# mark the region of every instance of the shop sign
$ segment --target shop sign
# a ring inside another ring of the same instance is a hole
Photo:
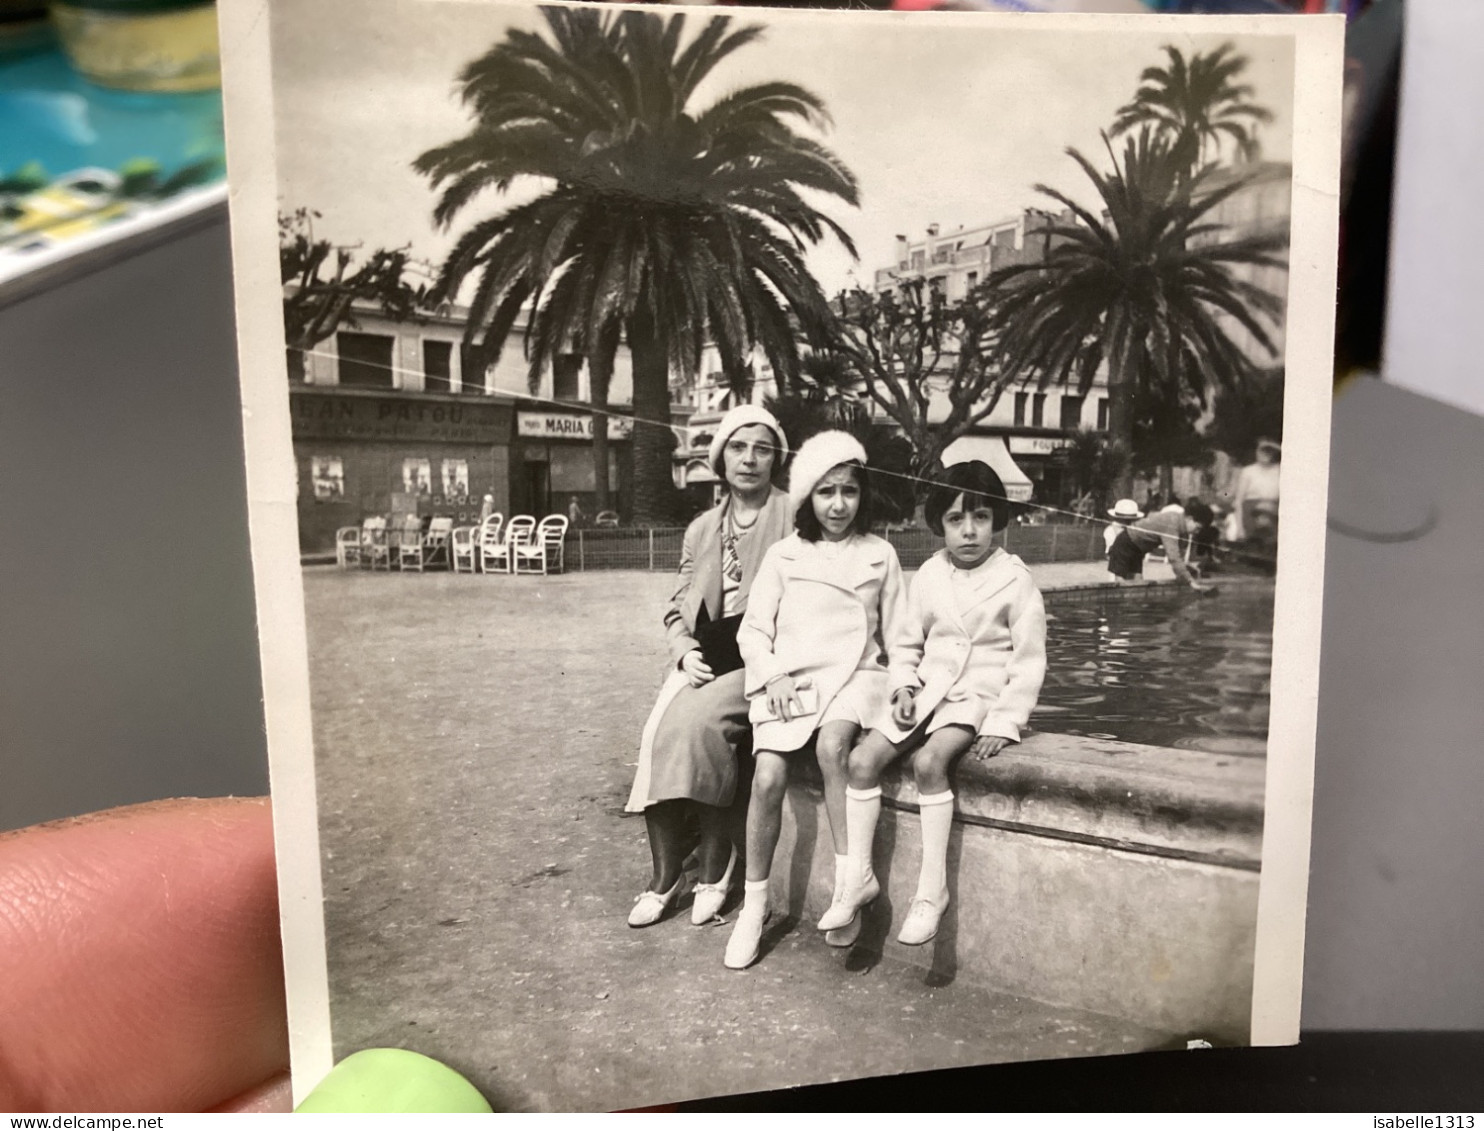
[[[425,441],[501,444],[509,441],[509,409],[500,405],[400,399],[307,394],[296,392],[291,395],[293,436],[297,440],[320,439]]]
[[[517,417],[517,435],[529,438],[591,440],[594,434],[593,416],[565,413],[518,412]],[[632,431],[632,421],[629,417],[608,416],[608,437],[612,440],[624,440],[630,438]]]
[[[1011,436],[1008,441],[1011,454],[1050,455],[1069,445],[1071,440],[1061,437],[1021,437]]]

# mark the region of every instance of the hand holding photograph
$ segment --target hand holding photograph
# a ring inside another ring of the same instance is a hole
[[[1297,1039],[1319,645],[1336,245],[1341,19],[839,12],[412,0],[223,0],[222,29],[247,464],[298,1096],[361,1047],[408,1047],[456,1067],[501,1110],[610,1110],[932,1068]]]

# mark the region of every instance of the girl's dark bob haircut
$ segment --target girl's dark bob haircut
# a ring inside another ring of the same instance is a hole
[[[857,462],[852,461],[842,465],[853,469],[856,481],[861,491],[860,506],[851,527],[851,533],[869,533],[874,518],[873,493],[867,469]],[[812,491],[796,512],[794,526],[801,538],[811,543],[821,541],[824,532],[812,506]]]
[[[949,466],[929,494],[924,507],[924,516],[931,530],[941,537],[944,533],[943,518],[956,499],[963,494],[966,507],[972,509],[981,506],[989,507],[993,515],[992,529],[996,534],[1008,525],[1010,518],[1010,506],[1002,480],[994,470],[982,461],[972,460]]]

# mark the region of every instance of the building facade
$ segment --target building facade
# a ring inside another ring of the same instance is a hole
[[[946,462],[980,457],[999,472],[1012,498],[1034,501],[1049,508],[1069,506],[1077,490],[1061,453],[1078,430],[1106,431],[1108,424],[1108,394],[1105,374],[1098,373],[1084,396],[1072,388],[1007,387],[987,416],[945,451]],[[920,240],[898,235],[895,264],[874,272],[875,292],[886,296],[907,283],[925,282],[929,290],[952,302],[962,301],[993,270],[1043,259],[1049,244],[1048,226],[1062,218],[1031,208],[997,221],[948,231],[931,223]],[[930,403],[929,420],[945,418],[949,409],[944,397],[941,403]],[[877,421],[888,419],[874,409]]]
[[[590,380],[580,356],[561,356],[531,390],[518,326],[497,364],[475,373],[462,347],[466,311],[447,305],[415,321],[392,321],[373,309],[356,311],[354,328],[345,326],[289,367],[293,442],[297,466],[301,551],[319,554],[333,549],[335,530],[374,515],[448,515],[460,524],[476,520],[486,494],[503,515],[565,513],[573,496],[589,517],[596,513]],[[622,346],[609,390],[609,488],[622,516],[629,507],[632,369]]]

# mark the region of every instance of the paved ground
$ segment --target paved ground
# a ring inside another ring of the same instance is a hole
[[[922,971],[888,961],[853,970],[846,954],[823,946],[812,926],[784,923],[769,932],[763,962],[747,972],[728,972],[720,962],[729,927],[692,928],[686,912],[646,930],[628,929],[624,918],[649,875],[642,819],[622,816],[639,733],[665,662],[658,617],[671,577],[637,573],[585,574],[554,578],[367,574],[306,570],[336,1054],[378,1044],[416,1048],[462,1069],[500,1106],[512,1109],[605,1109],[941,1066],[1158,1048],[1166,1036],[1122,1021],[1013,998],[958,980],[927,985]],[[1101,565],[1035,566],[1043,586],[1103,580]]]

